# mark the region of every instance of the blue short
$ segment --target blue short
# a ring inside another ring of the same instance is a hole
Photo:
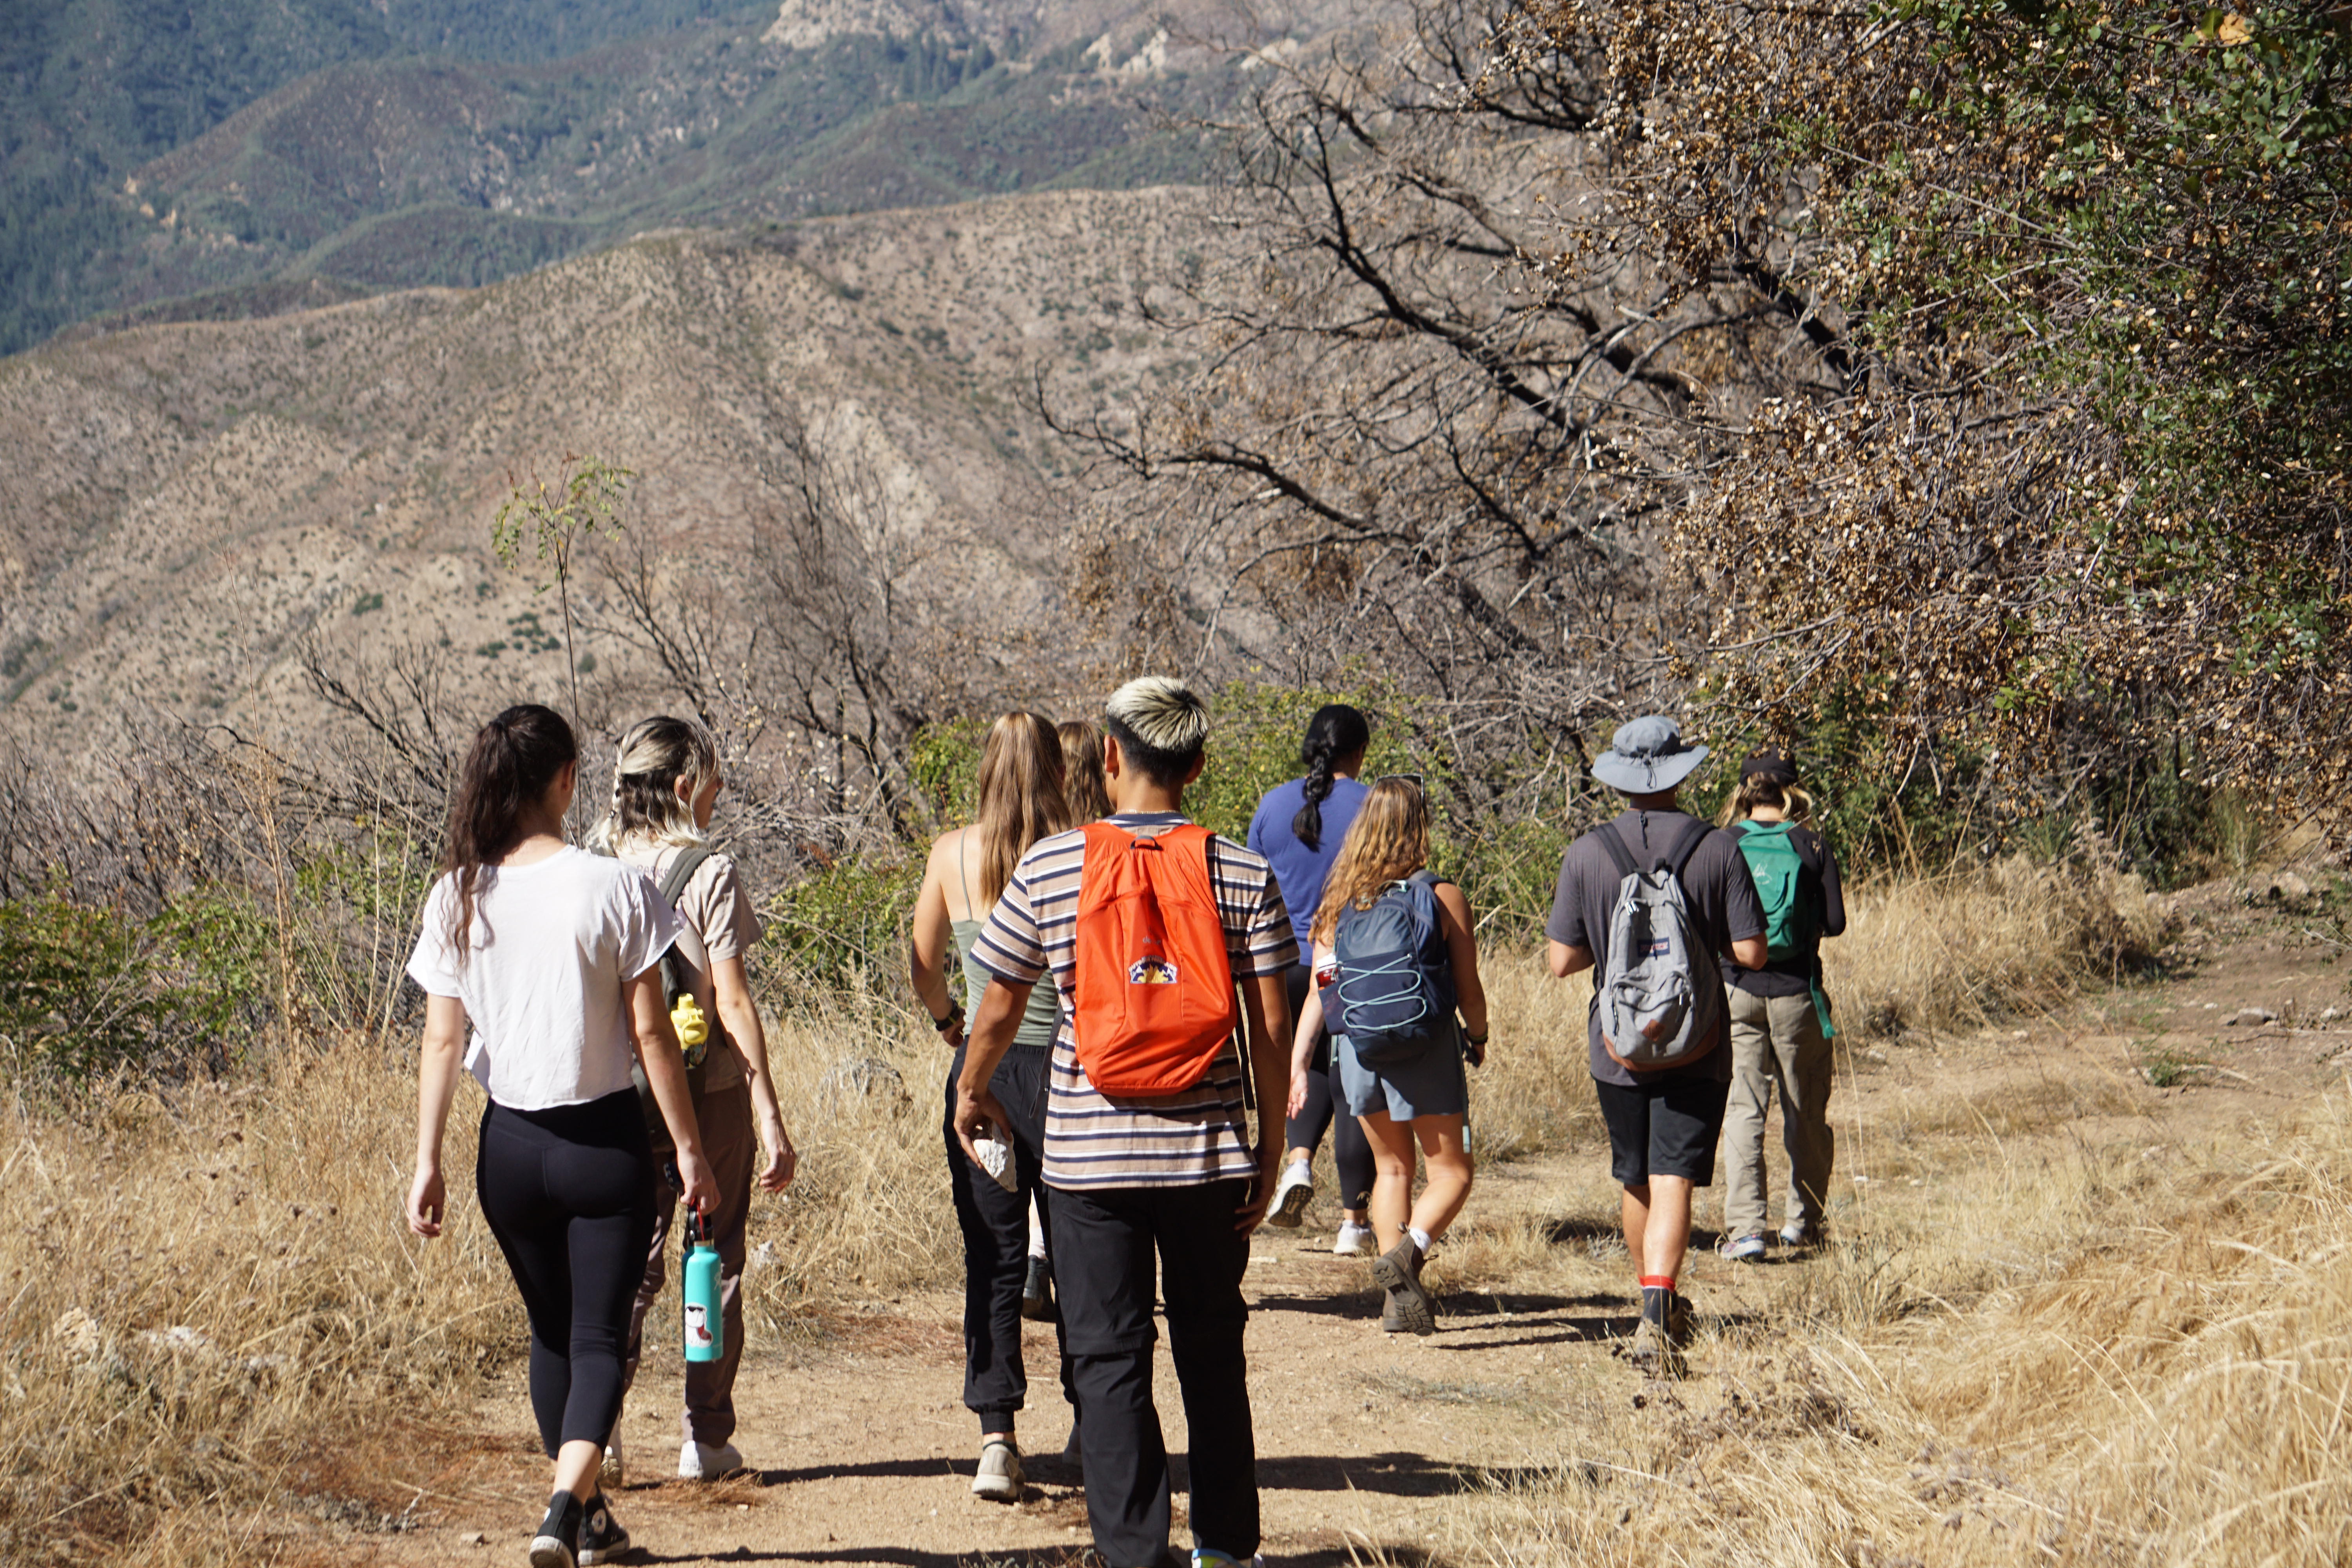
[[[1339,1063],[1343,1096],[1349,1113],[1359,1116],[1385,1112],[1393,1121],[1409,1121],[1422,1116],[1456,1116],[1467,1114],[1466,1075],[1459,1040],[1450,1026],[1445,1038],[1436,1043],[1416,1062],[1378,1069],[1363,1068],[1345,1036],[1332,1036],[1334,1052]]]

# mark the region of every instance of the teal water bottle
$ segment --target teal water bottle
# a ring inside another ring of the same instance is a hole
[[[720,1360],[725,1351],[720,1293],[720,1258],[710,1240],[707,1223],[698,1212],[689,1210],[688,1224],[691,1245],[682,1266],[683,1357],[688,1363],[707,1363]]]

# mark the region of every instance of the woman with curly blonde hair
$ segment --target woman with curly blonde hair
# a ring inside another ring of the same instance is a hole
[[[1429,820],[1425,794],[1416,779],[1391,777],[1377,781],[1367,794],[1328,876],[1311,928],[1316,987],[1304,1005],[1294,1043],[1291,1102],[1294,1109],[1305,1100],[1315,1035],[1328,1016],[1345,1102],[1372,1147],[1376,1172],[1369,1210],[1381,1251],[1372,1274],[1388,1296],[1381,1325],[1386,1331],[1433,1332],[1433,1307],[1419,1279],[1426,1254],[1459,1214],[1471,1189],[1475,1165],[1465,1143],[1466,1085],[1464,1063],[1482,1064],[1488,1041],[1487,1006],[1478,973],[1473,915],[1460,887],[1427,874]],[[1441,966],[1450,983],[1454,1004],[1435,1018],[1428,1047],[1407,1061],[1366,1065],[1345,1033],[1348,973],[1337,955],[1342,926],[1391,898],[1410,899],[1414,882],[1427,886]],[[1426,1185],[1417,1201],[1411,1196],[1416,1142],[1426,1167]]]

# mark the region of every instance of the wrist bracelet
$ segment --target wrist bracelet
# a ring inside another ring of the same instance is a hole
[[[963,1015],[961,1009],[951,1006],[948,1014],[943,1017],[933,1017],[935,1031],[943,1034],[959,1026],[963,1020]]]
[[[1488,1043],[1491,1033],[1491,1025],[1488,1031],[1472,1034],[1465,1030],[1465,1037],[1468,1043],[1482,1047]]]

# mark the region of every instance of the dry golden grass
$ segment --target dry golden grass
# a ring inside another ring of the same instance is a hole
[[[1621,1377],[1559,1412],[1558,1447],[1450,1505],[1437,1545],[1442,1557],[1479,1563],[2311,1563],[2345,1562],[2352,1547],[2352,1485],[2343,1479],[2352,1399],[2352,1106],[2334,1100],[2293,1134],[2188,1152],[2119,1175],[2113,1154],[2070,1152],[2007,1162],[1987,1157],[1949,1169],[1956,1191],[1903,1200],[1858,1219],[1855,1239],[1804,1269],[1780,1270],[1756,1319],[1704,1331],[1692,1360],[1707,1375],[1636,1404]]]
[[[1873,1130],[1931,1181],[1856,1208],[1843,1249],[1786,1280],[1759,1312],[1711,1331],[1696,1357],[1724,1374],[1636,1412],[1616,1389],[1562,1410],[1557,1455],[1451,1507],[1440,1554],[1468,1563],[2322,1562],[2348,1549],[2342,1412],[2352,1405],[2352,1120],[2338,1105],[2291,1141],[2112,1168],[2095,1153],[2032,1134],[2101,1091],[2053,1080],[2048,1094],[1922,1104],[1907,1127]],[[296,1503],[395,1515],[426,1478],[388,1460],[365,1486],[320,1463],[319,1447],[351,1434],[447,1420],[522,1348],[521,1312],[461,1175],[448,1239],[425,1247],[400,1222],[413,1136],[413,1052],[355,1037],[281,1057],[236,1087],[97,1094],[70,1115],[18,1106],[0,1113],[0,1561],[33,1560],[54,1547],[115,1563],[247,1563],[260,1512]],[[824,1332],[806,1303],[859,1304],[953,1282],[959,1268],[939,1126],[946,1053],[900,1005],[873,994],[795,1011],[777,1024],[771,1049],[803,1172],[789,1196],[756,1206],[749,1305],[760,1343]],[[1977,879],[1866,890],[1832,974],[1845,1006],[1886,1004],[1935,1028],[2085,982],[2118,937],[2152,931],[2147,906],[1998,870]],[[1477,1147],[1486,1163],[1600,1137],[1582,1049],[1585,983],[1543,979],[1532,954],[1489,955],[1496,1051],[1473,1087]],[[1484,1289],[1579,1267],[1622,1284],[1607,1232],[1614,1198],[1596,1167],[1589,1187],[1559,1193],[1588,1224],[1472,1211],[1433,1276],[1445,1288]],[[478,1095],[461,1090],[448,1166],[467,1169]],[[850,1087],[838,1065],[863,1058],[889,1068]]]
[[[2042,865],[2017,855],[1986,867],[1928,878],[1881,879],[1849,890],[1849,931],[1822,944],[1825,981],[1842,1025],[1878,1036],[1970,1027],[2010,1015],[2040,1013],[2090,984],[2108,983],[2135,969],[2164,943],[2169,919],[2137,877],[2095,867]]]

